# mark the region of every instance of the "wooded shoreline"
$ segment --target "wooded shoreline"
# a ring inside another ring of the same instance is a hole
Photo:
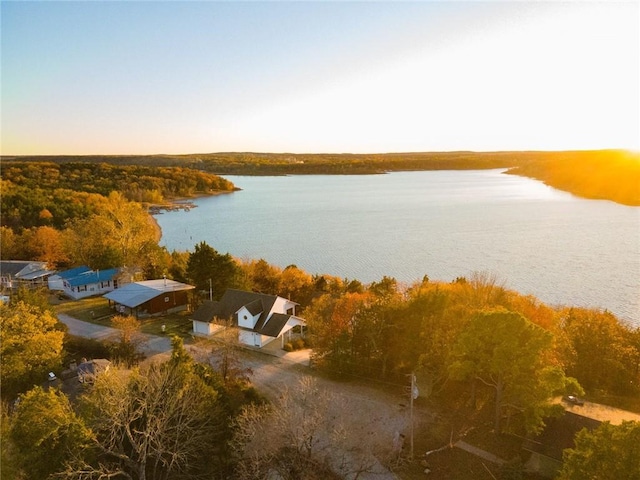
[[[629,206],[640,206],[640,153],[620,150],[595,150],[591,151],[577,151],[429,152],[390,153],[376,154],[309,154],[241,152],[175,155],[110,155],[88,156],[2,156],[0,161],[9,165],[13,162],[50,162],[59,164],[74,163],[102,163],[125,166],[180,167],[218,175],[311,175],[315,174],[346,175],[379,174],[397,171],[462,170],[505,168],[510,173],[540,180],[548,185],[584,198],[609,200]]]

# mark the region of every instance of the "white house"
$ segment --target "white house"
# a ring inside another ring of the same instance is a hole
[[[87,271],[78,275],[63,280],[63,290],[66,295],[74,299],[79,299],[96,295],[101,295],[114,290],[118,287],[118,282],[117,277],[120,271],[117,267],[113,269],[92,271]]]
[[[85,266],[81,266],[72,269],[56,273],[48,277],[48,289],[55,291],[64,291],[64,280],[66,280],[91,271],[89,267]]]
[[[20,285],[29,286],[39,286],[45,284],[47,277],[55,272],[47,269],[47,263],[38,261],[0,261],[0,286],[9,289],[17,289]]]
[[[274,340],[280,338],[283,345],[287,333],[297,326],[305,327],[305,321],[295,315],[295,308],[299,304],[278,296],[230,289],[225,292],[220,301],[206,301],[192,316],[194,334],[209,336],[224,328],[225,322],[230,320],[239,330],[239,341],[244,344],[254,346],[261,347]]]

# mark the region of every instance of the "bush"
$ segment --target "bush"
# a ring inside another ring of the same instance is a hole
[[[74,360],[78,361],[82,358],[92,359],[99,358],[110,358],[109,346],[102,342],[92,339],[79,337],[66,334],[64,342],[64,348],[66,355],[65,363],[68,363]]]
[[[294,350],[293,346],[291,342],[287,342],[284,346],[283,349],[288,352],[292,352]]]
[[[294,339],[293,346],[295,350],[300,350],[305,348],[305,343],[303,339],[301,338],[299,338],[295,340]]]

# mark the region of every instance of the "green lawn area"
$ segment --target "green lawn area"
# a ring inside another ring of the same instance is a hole
[[[54,299],[50,302],[55,305],[55,311],[58,313],[63,313],[83,321],[106,326],[111,326],[111,318],[117,313],[109,307],[108,300],[102,297],[92,297],[75,301],[71,300],[62,300]],[[140,318],[142,333],[158,335],[177,335],[183,338],[191,338],[192,323],[189,318],[190,313],[185,311],[156,317]],[[161,331],[164,324],[165,332]]]

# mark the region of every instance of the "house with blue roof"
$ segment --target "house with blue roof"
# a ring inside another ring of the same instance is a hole
[[[48,288],[53,291],[64,291],[64,280],[66,280],[88,272],[93,271],[87,266],[80,266],[75,268],[56,273],[48,277]]]
[[[118,275],[121,273],[119,268],[103,270],[88,270],[62,280],[63,286],[63,292],[68,296],[74,299],[79,299],[91,296],[102,295],[118,288]]]

